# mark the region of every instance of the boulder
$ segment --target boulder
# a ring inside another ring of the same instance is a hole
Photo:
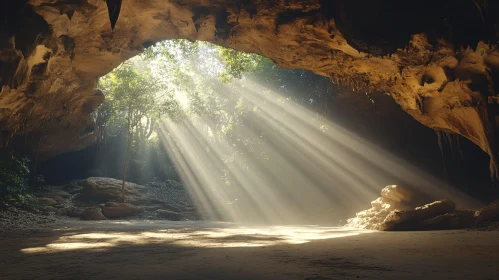
[[[91,177],[84,180],[79,183],[83,188],[81,192],[82,196],[88,199],[100,201],[104,202],[113,201],[122,201],[122,181],[110,178],[100,177]],[[125,186],[125,198],[127,202],[135,203],[142,199],[142,195],[146,189],[145,187],[137,184],[127,182]]]
[[[432,202],[423,206],[417,207],[413,210],[396,210],[391,212],[385,219],[379,229],[388,231],[393,230],[401,229],[406,230],[407,225],[403,225],[403,223],[422,221],[441,215],[455,211],[455,202],[445,199]]]
[[[127,217],[135,215],[140,213],[141,209],[131,204],[127,203],[114,203],[110,202],[112,203],[106,203],[102,209],[102,214],[107,218],[111,219],[115,219]]]
[[[432,201],[429,196],[421,192],[400,186],[396,185],[389,185],[381,190],[381,197],[371,202],[371,208],[357,213],[355,218],[348,219],[346,227],[350,227],[377,230],[385,230],[385,225],[384,223],[387,217],[394,211],[409,210],[414,210],[415,207],[427,204]],[[405,213],[397,215],[412,215],[409,213]],[[402,218],[397,216],[391,217],[394,219]]]
[[[495,221],[499,220],[499,198],[488,205],[476,211],[474,215],[475,218],[478,223],[493,221]]]
[[[66,208],[61,208],[57,209],[56,214],[56,215],[61,216],[66,216],[74,218],[80,218],[85,210],[85,209],[77,207],[70,207]]]
[[[43,198],[38,198],[38,202],[42,205],[47,206],[53,206],[59,203],[55,200],[51,198],[45,197],[41,197]]]
[[[169,220],[176,221],[180,221],[182,218],[182,214],[177,212],[166,210],[160,209],[155,211],[158,217],[163,218]]]
[[[82,219],[85,220],[106,220],[106,217],[103,215],[102,210],[100,207],[89,207],[84,210],[81,216]]]

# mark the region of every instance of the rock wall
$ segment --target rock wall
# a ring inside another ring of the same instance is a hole
[[[336,83],[362,93],[376,91],[387,92],[409,114],[424,125],[437,130],[462,135],[476,144],[491,157],[491,176],[498,177],[496,133],[497,90],[494,84],[499,76],[499,53],[497,42],[499,3],[485,0],[446,0],[436,3],[427,0],[409,3],[392,0],[382,1],[338,0],[334,1],[304,0],[288,0],[266,1],[261,0],[217,1],[193,0],[145,1],[127,0],[117,9],[121,1],[81,0],[72,1],[52,0],[4,0],[0,5],[3,21],[0,36],[0,86],[0,142],[3,147],[15,138],[23,138],[25,144],[42,155],[49,156],[84,147],[93,141],[98,132],[95,125],[96,109],[104,100],[103,93],[96,89],[96,79],[157,41],[178,38],[207,41],[246,52],[254,52],[270,58],[280,67],[303,68],[331,78]],[[110,17],[116,25],[112,31]]]

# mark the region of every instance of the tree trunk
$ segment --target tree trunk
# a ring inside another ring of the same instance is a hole
[[[129,132],[128,135],[128,141],[126,153],[124,164],[124,169],[122,187],[122,198],[123,202],[126,202],[125,195],[125,188],[126,178],[127,164],[130,150],[131,146],[131,132]]]
[[[130,150],[131,146],[132,135],[131,122],[131,102],[129,106],[128,121],[128,139],[127,148],[125,156],[124,167],[123,175],[122,190],[122,201],[125,202],[126,202],[125,195],[125,188],[126,178],[127,164]]]

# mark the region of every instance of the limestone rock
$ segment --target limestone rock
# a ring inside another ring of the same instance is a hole
[[[94,200],[105,202],[112,201],[122,201],[122,181],[110,178],[100,177],[90,177],[80,183],[83,187],[81,194],[85,197],[89,199]],[[127,182],[125,188],[125,197],[128,202],[135,203],[141,199],[141,194],[145,191],[145,187],[137,184]]]
[[[106,220],[106,217],[104,216],[100,207],[89,207],[84,210],[81,216],[82,219],[85,220]]]
[[[378,230],[385,230],[385,222],[387,217],[396,211],[398,213],[402,210],[414,210],[415,207],[426,204],[431,202],[432,200],[429,196],[419,191],[396,185],[389,185],[381,190],[381,197],[371,202],[372,208],[357,213],[355,218],[347,219],[347,226],[349,227]],[[408,214],[396,214],[399,215],[404,215],[408,216],[412,214],[406,213]],[[397,216],[392,216],[392,219],[400,218]]]
[[[135,215],[141,212],[141,209],[131,204],[127,203],[115,203],[107,202],[102,209],[102,212],[105,217],[110,219],[114,219],[127,217]]]
[[[156,211],[157,216],[168,220],[176,221],[180,221],[182,218],[182,214],[172,211],[159,209],[159,210]]]
[[[397,226],[403,223],[410,222],[426,220],[437,216],[452,212],[455,210],[455,203],[449,200],[439,200],[416,208],[413,210],[401,210],[403,211],[396,210],[391,212],[385,219],[382,224],[380,228],[382,230],[395,230]]]
[[[499,198],[488,205],[477,211],[476,211],[474,215],[477,221],[478,222],[482,222],[495,221],[499,220]]]

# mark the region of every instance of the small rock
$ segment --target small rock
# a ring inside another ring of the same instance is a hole
[[[102,210],[100,207],[89,207],[84,210],[81,216],[82,219],[85,220],[106,220],[106,217],[103,215]]]
[[[53,206],[59,203],[55,200],[51,198],[43,197],[42,198],[38,198],[38,202],[43,205],[48,206]]]
[[[180,221],[182,218],[182,214],[173,211],[158,209],[160,210],[156,210],[156,212],[157,216],[168,220],[176,221]]]

